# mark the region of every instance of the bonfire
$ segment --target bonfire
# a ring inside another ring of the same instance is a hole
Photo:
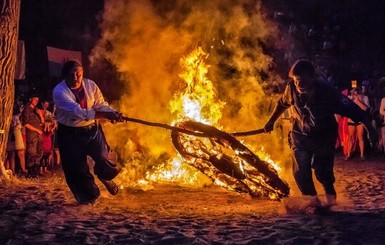
[[[195,168],[210,178],[215,184],[237,192],[247,193],[254,197],[264,197],[275,200],[279,200],[289,194],[289,185],[278,176],[278,165],[262,152],[258,155],[254,153],[233,136],[221,130],[218,123],[222,116],[221,110],[225,104],[217,99],[216,91],[212,83],[206,76],[208,69],[204,61],[207,55],[199,46],[189,55],[180,60],[184,71],[180,76],[185,83],[185,89],[175,94],[174,98],[170,103],[171,112],[178,113],[178,117],[171,126],[146,122],[151,126],[160,126],[172,130],[171,136],[173,144],[180,155],[174,157],[167,166],[161,165],[145,174],[148,181],[168,181],[181,180],[194,181],[196,175],[189,170],[186,164]],[[127,118],[125,120],[143,123],[143,121]]]

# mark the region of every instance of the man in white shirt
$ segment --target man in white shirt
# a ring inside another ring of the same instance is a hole
[[[108,105],[105,101],[100,90],[93,80],[83,78],[83,68],[80,63],[73,61],[68,61],[63,65],[62,72],[63,80],[54,88],[53,95],[53,99],[57,109],[58,133],[58,139],[59,149],[62,160],[62,167],[69,187],[79,204],[93,204],[100,195],[100,192],[96,184],[87,164],[87,156],[89,156],[95,161],[94,172],[112,195],[118,194],[118,187],[112,180],[121,171],[121,167],[108,159],[110,149],[100,124],[97,123],[96,119],[106,119],[112,121],[117,121],[121,120],[121,114],[116,111]]]

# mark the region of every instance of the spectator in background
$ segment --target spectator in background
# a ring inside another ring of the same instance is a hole
[[[28,173],[30,177],[36,177],[39,175],[40,161],[42,154],[42,136],[43,132],[44,118],[43,111],[35,107],[38,105],[39,99],[38,94],[34,93],[30,95],[28,105],[24,109],[21,115],[21,121],[26,130],[26,164],[28,169]]]
[[[384,123],[385,119],[385,90],[383,91],[384,97],[381,99],[379,113],[382,117],[383,120],[380,120],[381,123],[377,123],[379,124],[378,126],[380,129],[381,135],[382,149],[384,153],[385,151],[385,127]]]
[[[52,161],[53,141],[52,143],[54,129],[55,131],[56,124],[52,122],[46,121],[42,136],[42,145],[43,155],[40,164],[40,174],[43,174],[48,172],[48,168],[53,166],[52,165]]]
[[[364,136],[366,133],[364,125],[360,122],[355,122],[351,119],[349,117],[348,122],[348,130],[349,134],[348,147],[348,151],[346,156],[345,159],[346,160],[350,159],[352,153],[355,149],[356,143],[358,140],[358,144],[360,153],[360,158],[363,162],[365,160],[365,156],[364,152],[365,148],[365,141]],[[352,89],[350,93],[349,98],[356,104],[364,111],[369,115],[369,107],[370,109],[369,101],[368,97],[360,92],[356,89]]]
[[[55,128],[57,124],[56,119],[53,113],[49,110],[50,104],[51,103],[47,100],[43,100],[42,106],[43,114],[45,121],[44,128],[48,128],[49,127],[53,129]]]
[[[336,114],[336,118],[338,123],[338,141],[336,146],[338,147],[342,147],[342,150],[345,157],[348,155],[348,143],[349,139],[348,126],[348,118]],[[348,89],[346,89],[340,92],[346,96],[348,96]]]
[[[42,138],[43,154],[42,160],[41,162],[40,173],[44,173],[48,172],[48,168],[51,168],[53,164],[53,137],[55,130],[56,132],[57,125],[57,121],[54,115],[50,110],[49,112],[50,102],[47,100],[43,100],[42,106],[43,110],[43,113],[45,121],[44,126]]]
[[[52,167],[56,168],[60,166],[61,161],[59,149],[57,136],[58,128],[56,117],[55,118],[56,122],[56,126],[54,130],[53,137],[53,156],[54,166]],[[52,112],[55,117],[56,113],[56,106],[54,103],[53,108],[53,112]]]
[[[23,110],[23,106],[16,105],[14,109],[11,125],[9,133],[9,140],[7,144],[7,163],[6,168],[11,169],[14,174],[16,173],[15,158],[16,152],[18,157],[20,166],[21,176],[27,177],[28,173],[25,163],[25,145],[23,137],[23,133],[24,129],[20,121],[20,115]]]

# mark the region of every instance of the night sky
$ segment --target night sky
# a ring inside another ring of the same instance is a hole
[[[51,46],[64,49],[83,51],[83,64],[87,67],[88,63],[87,57],[101,34],[98,25],[101,21],[104,2],[101,0],[21,0],[20,26],[19,39],[25,40],[26,50],[27,77],[25,81],[18,82],[32,84],[40,90],[45,91],[53,87],[57,81],[48,77],[48,70],[46,46]],[[345,70],[345,74],[354,62],[364,63],[365,68],[369,74],[374,70],[383,70],[385,53],[385,2],[380,0],[358,1],[353,0],[333,1],[299,0],[264,0],[263,3],[267,10],[269,18],[279,23],[284,29],[292,22],[301,23],[320,29],[332,20],[340,25],[339,37],[343,44],[343,49],[339,50],[336,58],[340,61],[339,69]],[[278,18],[273,15],[278,12],[283,13]],[[152,0],[155,6],[159,1]],[[171,5],[177,1],[170,1]]]

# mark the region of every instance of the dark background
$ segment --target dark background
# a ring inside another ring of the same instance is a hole
[[[379,76],[383,75],[384,70],[385,50],[385,1],[381,0],[367,0],[363,1],[351,0],[318,1],[314,0],[263,0],[263,5],[266,9],[268,17],[277,22],[280,26],[282,32],[286,31],[290,24],[294,23],[305,28],[314,28],[319,34],[318,38],[322,39],[323,27],[328,26],[333,29],[337,44],[325,62],[334,63],[331,69],[338,81],[340,87],[346,86],[353,77],[361,80],[366,77]],[[108,76],[110,81],[117,78],[113,74],[115,69],[107,63],[103,73],[96,71],[89,70],[87,57],[101,34],[98,26],[101,21],[104,1],[100,0],[21,0],[21,6],[19,40],[25,40],[26,56],[26,80],[16,81],[16,85],[22,85],[34,88],[41,92],[43,97],[49,97],[51,88],[58,82],[58,78],[50,78],[48,74],[48,66],[46,46],[79,51],[82,52],[86,75],[93,72],[97,76]],[[308,36],[296,36],[298,42],[308,46]],[[303,52],[310,57],[318,55],[319,50],[308,49]],[[282,56],[272,54],[278,64]],[[289,68],[285,65],[281,67],[283,74]],[[116,96],[107,92],[107,96]],[[153,0],[154,4],[160,2]]]
[[[360,81],[373,78],[375,76],[384,76],[385,34],[385,1],[375,0],[362,1],[348,0],[340,0],[336,1],[326,0],[322,1],[314,0],[269,0],[263,2],[271,14],[275,13],[273,18],[279,22],[283,32],[288,29],[291,23],[295,23],[297,28],[304,27],[308,29],[313,28],[317,34],[316,39],[312,39],[308,36],[299,36],[297,30],[296,41],[304,43],[305,48],[311,49],[309,43],[317,41],[322,41],[328,38],[333,37],[335,44],[334,48],[326,56],[330,57],[325,62],[335,63],[335,69],[339,69],[339,74],[334,74],[339,81],[339,85],[343,87],[352,79],[356,79]],[[312,57],[325,56],[322,50],[306,50],[306,55]],[[280,15],[275,14],[279,11]]]
[[[50,97],[49,91],[58,82],[58,78],[50,78],[48,68],[47,52],[46,47],[51,46],[57,48],[79,51],[82,51],[83,63],[87,68],[88,62],[87,57],[98,39],[100,34],[98,27],[101,18],[103,7],[103,1],[101,0],[37,0],[22,0],[21,5],[19,33],[19,39],[25,41],[26,63],[26,79],[22,81],[16,81],[20,84],[26,84],[31,88],[35,89],[44,97]],[[88,69],[85,69],[86,74]]]

